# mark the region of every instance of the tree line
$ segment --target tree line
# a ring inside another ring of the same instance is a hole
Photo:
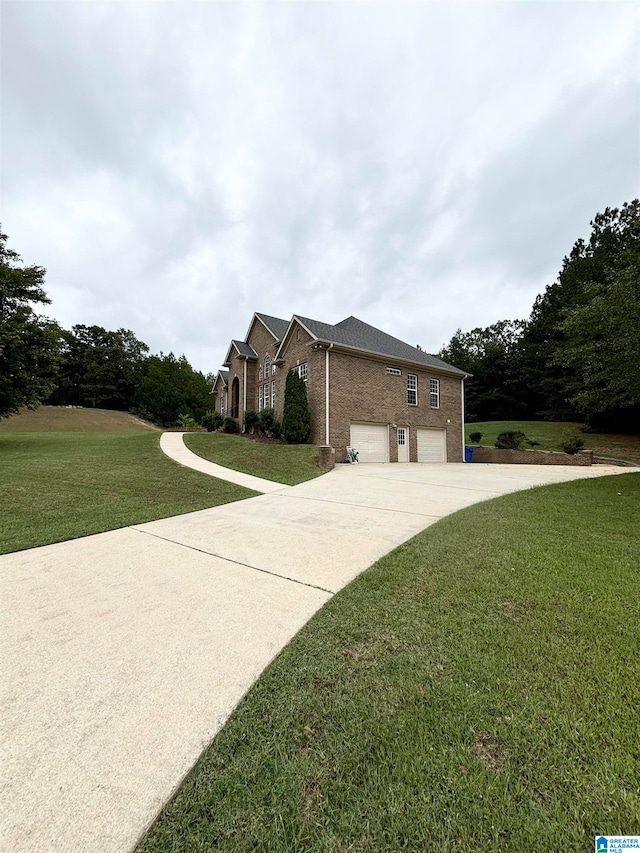
[[[53,405],[95,407],[130,411],[166,427],[184,424],[190,419],[199,422],[213,405],[211,377],[193,369],[184,355],[176,357],[173,353],[150,355],[148,346],[127,329],[109,331],[99,326],[76,325],[66,331],[57,322],[37,314],[36,307],[51,304],[44,289],[45,269],[36,265],[24,266],[17,252],[7,247],[7,237],[0,228],[0,417],[8,417],[24,406],[32,407],[42,403]]]
[[[466,332],[458,330],[438,355],[442,359],[474,375],[466,381],[466,414],[468,421],[535,419],[584,421],[590,428],[640,432],[640,200],[636,199],[618,208],[607,208],[593,218],[589,240],[579,239],[565,258],[555,282],[536,298],[528,320],[505,320]]]

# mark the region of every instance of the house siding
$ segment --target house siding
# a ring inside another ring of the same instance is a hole
[[[350,441],[350,423],[355,422],[386,424],[389,430],[390,462],[397,462],[397,433],[390,425],[409,426],[409,441],[410,461],[417,462],[417,428],[440,428],[446,430],[447,461],[463,461],[461,399],[461,380],[424,367],[409,367],[389,361],[376,361],[331,350],[330,355],[330,443],[336,448],[336,461],[343,461]],[[407,373],[418,375],[418,406],[410,406],[407,401]],[[434,409],[430,407],[429,382],[431,378],[440,380],[440,408]],[[400,376],[387,374],[386,366],[399,368],[403,372]]]
[[[299,364],[306,362],[308,371],[307,386],[307,394],[311,418],[311,443],[321,445],[325,443],[325,349],[314,350],[309,344],[314,340],[305,329],[296,321],[292,326],[289,339],[281,355],[284,359],[284,364],[277,369],[278,381],[276,385],[277,404],[276,409],[276,418],[281,419],[283,414],[284,396],[287,373]]]

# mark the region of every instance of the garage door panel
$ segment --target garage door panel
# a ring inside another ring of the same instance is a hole
[[[418,463],[438,463],[446,461],[446,430],[442,429],[431,429],[423,428],[417,430],[417,441]]]
[[[387,425],[371,424],[357,424],[353,423],[350,430],[351,445],[358,453],[359,462],[389,462],[388,441],[388,429]]]

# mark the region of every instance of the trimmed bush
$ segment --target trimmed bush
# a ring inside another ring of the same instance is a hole
[[[244,426],[246,430],[253,432],[254,429],[259,420],[259,414],[253,410],[249,410],[244,413]]]
[[[237,425],[235,419],[231,417],[225,417],[223,424],[223,429],[225,433],[237,433]]]
[[[483,433],[479,432],[472,432],[474,433],[470,433],[469,438],[471,442],[475,444],[479,444],[482,438]]]
[[[579,436],[575,435],[567,438],[561,443],[561,447],[564,452],[570,455],[574,455],[576,454],[585,447],[585,441]]]
[[[209,411],[202,417],[202,425],[209,433],[217,430],[223,425],[223,419],[220,413]]]
[[[502,449],[521,450],[527,439],[525,434],[520,431],[507,431],[499,434],[494,445],[496,449]]]
[[[267,435],[271,434],[275,418],[273,408],[263,408],[257,416],[257,424],[258,428],[262,434]]]
[[[311,429],[311,421],[308,403],[306,383],[294,371],[290,371],[287,376],[284,400],[284,408],[282,424],[282,430],[285,440],[291,444],[309,443]]]

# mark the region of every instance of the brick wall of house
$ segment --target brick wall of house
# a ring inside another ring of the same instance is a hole
[[[311,443],[321,445],[325,443],[325,353],[322,349],[314,350],[308,345],[313,338],[295,321],[286,348],[280,355],[284,357],[285,363],[277,369],[276,384],[276,417],[281,420],[283,413],[284,396],[287,373],[298,364],[306,362],[308,370],[307,393],[311,417]]]
[[[389,428],[389,441],[390,461],[397,461],[397,431],[390,426],[409,427],[410,461],[417,461],[417,427],[446,428],[447,461],[463,461],[461,397],[461,380],[426,368],[411,368],[389,361],[376,361],[331,350],[330,357],[330,444],[336,448],[336,462],[344,461],[346,448],[350,442],[350,423],[355,422],[387,424]],[[410,406],[407,400],[407,373],[418,375],[418,406]],[[440,380],[440,406],[437,410],[430,407],[429,378]],[[402,372],[400,376],[387,373],[386,366],[399,368]]]
[[[264,376],[264,364],[265,356],[268,355],[271,363],[275,357],[277,349],[277,343],[274,338],[261,322],[256,320],[253,325],[247,342],[253,347],[258,356],[258,360],[249,362],[248,366],[247,399],[247,410],[259,411],[259,395],[258,388],[264,385],[268,378]],[[259,379],[259,370],[261,366],[263,370],[262,380]],[[277,376],[269,375],[268,382],[274,380]]]

